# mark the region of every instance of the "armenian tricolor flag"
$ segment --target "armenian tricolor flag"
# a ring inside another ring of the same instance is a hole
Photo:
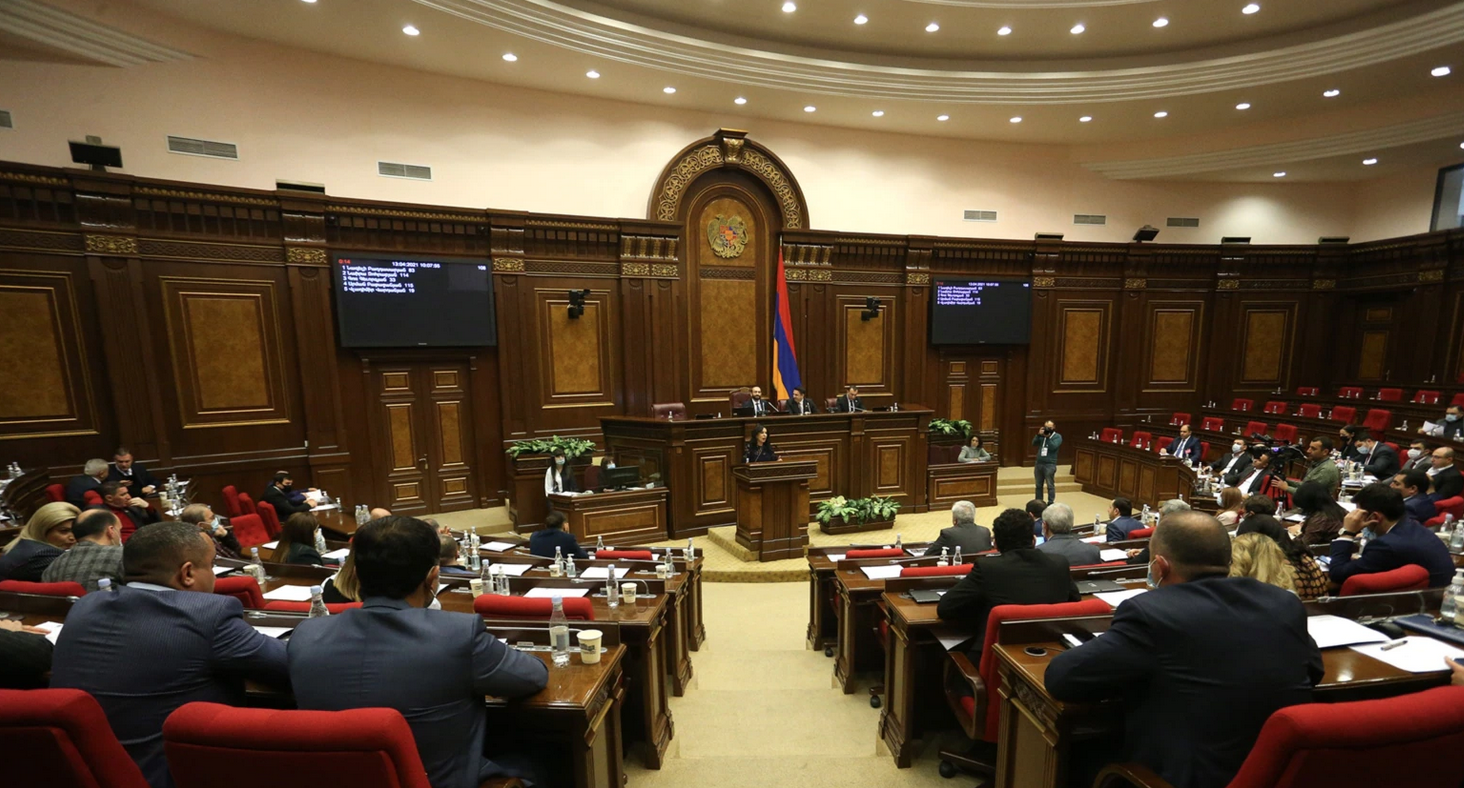
[[[774,319],[773,334],[773,355],[774,359],[773,386],[775,397],[780,401],[790,398],[791,389],[802,386],[794,345],[791,315],[783,257],[780,249],[778,261],[773,310]]]

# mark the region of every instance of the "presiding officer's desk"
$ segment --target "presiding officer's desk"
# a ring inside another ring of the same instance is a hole
[[[673,420],[644,417],[600,417],[607,452],[621,465],[638,465],[646,479],[658,474],[669,492],[669,528],[674,538],[703,534],[709,528],[736,524],[736,484],[731,470],[743,462],[744,450],[754,424],[766,425],[779,456],[786,460],[811,460],[817,464],[817,475],[809,482],[810,514],[818,502],[834,496],[853,498],[888,495],[901,503],[905,512],[926,512],[929,409],[911,404],[894,411]]]
[[[1163,501],[1177,498],[1188,501],[1193,497],[1196,472],[1178,459],[1152,451],[1132,447],[1127,444],[1083,438],[1072,441],[1075,447],[1072,473],[1085,491],[1106,498],[1125,497],[1137,508],[1147,504],[1156,509]]]

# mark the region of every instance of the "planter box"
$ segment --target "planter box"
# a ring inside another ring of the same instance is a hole
[[[875,520],[862,523],[846,521],[842,518],[834,518],[828,524],[819,523],[820,529],[824,534],[842,534],[889,529],[894,528],[894,519]]]

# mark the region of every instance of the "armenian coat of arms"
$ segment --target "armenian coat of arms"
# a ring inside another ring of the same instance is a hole
[[[726,259],[738,258],[743,252],[749,239],[749,230],[744,220],[738,216],[727,217],[719,215],[710,221],[707,227],[707,234],[710,247],[717,256]]]

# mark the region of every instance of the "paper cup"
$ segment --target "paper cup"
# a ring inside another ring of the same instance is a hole
[[[484,581],[480,578],[470,578],[470,587],[471,595],[475,598],[484,594]]]
[[[633,582],[625,582],[620,585],[621,602],[628,604],[635,604],[637,597],[637,584]]]
[[[581,651],[581,660],[583,664],[597,664],[600,660],[600,651],[602,639],[602,632],[598,630],[580,630],[578,634],[578,641]]]

